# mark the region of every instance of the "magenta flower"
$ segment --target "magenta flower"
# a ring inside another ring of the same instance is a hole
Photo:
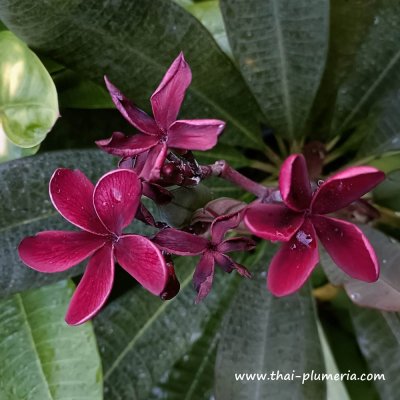
[[[233,215],[222,216],[215,219],[211,226],[211,240],[182,231],[171,228],[167,228],[159,232],[153,240],[161,249],[169,253],[183,256],[194,255],[202,255],[198,264],[197,264],[193,279],[195,289],[198,293],[196,300],[197,303],[204,299],[210,292],[213,280],[215,263],[219,266],[226,272],[231,273],[234,269],[242,276],[250,277],[249,271],[243,266],[237,263],[225,253],[237,251],[247,251],[251,250],[255,247],[255,243],[251,239],[243,237],[239,237],[224,239],[226,232],[238,226],[241,219],[241,214],[237,213]]]
[[[95,187],[80,170],[57,169],[50,180],[49,191],[52,204],[64,218],[83,231],[43,231],[34,236],[23,239],[19,246],[19,255],[23,262],[32,269],[42,272],[51,273],[63,271],[90,257],[86,270],[71,300],[66,316],[66,323],[73,325],[81,324],[94,316],[104,304],[112,288],[114,275],[114,259],[147,290],[156,295],[162,295],[170,274],[160,250],[146,237],[130,234],[122,234],[122,230],[131,223],[137,211],[141,196],[141,183],[134,171],[122,169],[110,172],[103,176]]]
[[[279,184],[281,196],[284,204],[280,203],[270,204],[254,203],[246,210],[244,221],[250,231],[261,238],[285,242],[272,260],[269,268],[267,282],[269,290],[278,297],[293,293],[301,287],[309,276],[319,260],[317,244],[317,235],[335,263],[345,272],[353,278],[369,282],[377,281],[379,274],[379,265],[373,248],[360,229],[354,224],[325,215],[339,210],[351,204],[384,180],[384,173],[372,167],[352,167],[336,174],[325,181],[313,193],[310,183],[304,156],[296,153],[286,159],[280,171]]]
[[[132,136],[126,136],[119,132],[115,132],[110,139],[102,140],[95,142],[99,147],[108,153],[122,157],[132,157],[142,154],[138,174],[146,180],[157,180],[160,175],[160,170],[164,163],[168,148],[174,148],[188,150],[208,150],[216,145],[218,137],[225,125],[224,121],[212,119],[192,120],[176,120],[186,91],[191,82],[192,77],[190,68],[181,52],[169,68],[158,87],[151,97],[151,103],[154,119],[138,108],[130,101],[112,84],[105,78],[106,84],[115,105],[128,122],[141,132]]]

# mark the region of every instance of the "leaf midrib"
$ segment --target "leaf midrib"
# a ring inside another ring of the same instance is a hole
[[[21,312],[26,328],[29,338],[30,343],[33,351],[36,357],[36,362],[38,369],[48,393],[48,399],[55,400],[50,390],[49,384],[48,382],[42,366],[42,361],[36,346],[33,334],[26,311],[24,306],[22,297],[20,294],[16,294],[15,297],[20,307]]]
[[[272,5],[274,17],[276,28],[277,46],[281,68],[281,82],[283,97],[285,105],[285,111],[288,128],[289,137],[293,137],[293,129],[292,106],[289,88],[287,73],[287,66],[285,54],[285,50],[280,19],[279,18],[279,5],[277,4],[277,0],[272,0]]]

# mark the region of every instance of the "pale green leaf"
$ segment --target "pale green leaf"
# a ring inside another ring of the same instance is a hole
[[[38,289],[25,292],[0,301],[0,399],[5,400],[15,400],[19,399],[34,400],[70,400],[75,399],[102,400],[102,377],[101,364],[91,323],[78,327],[70,327],[64,321],[64,315],[74,289],[72,282],[62,281],[53,285]]]
[[[54,124],[58,116],[58,101],[55,86],[50,76],[38,58],[26,45],[10,32],[1,31],[0,38],[0,130],[4,131],[10,140],[17,145],[26,148],[33,147],[41,143]]]

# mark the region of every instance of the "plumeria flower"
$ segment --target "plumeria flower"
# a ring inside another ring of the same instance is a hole
[[[313,193],[310,183],[304,156],[296,153],[286,159],[280,171],[279,182],[280,191],[283,203],[254,203],[248,207],[243,220],[252,233],[264,239],[285,242],[272,260],[269,268],[267,282],[269,290],[278,297],[293,293],[301,287],[309,276],[319,260],[317,241],[317,236],[335,263],[351,277],[368,282],[377,281],[379,274],[379,265],[374,250],[368,240],[357,226],[349,222],[326,216],[349,205],[383,181],[385,177],[384,173],[372,167],[350,167],[324,181]]]
[[[73,325],[81,324],[94,316],[104,304],[111,290],[113,284],[115,260],[146,289],[153,294],[162,296],[171,274],[160,251],[148,238],[138,235],[122,233],[123,229],[129,225],[135,216],[141,197],[141,183],[134,171],[121,169],[109,172],[100,179],[95,187],[80,170],[57,169],[50,180],[49,191],[51,200],[54,206],[63,217],[83,231],[43,231],[34,236],[23,239],[18,249],[20,257],[25,264],[36,271],[51,273],[67,270],[89,257],[90,259],[83,276],[71,300],[66,316],[66,323]]]
[[[106,84],[115,105],[120,112],[140,133],[130,136],[126,136],[119,132],[115,132],[110,139],[102,140],[96,142],[99,147],[108,153],[125,158],[139,156],[135,165],[138,175],[149,181],[158,179],[167,154],[168,148],[173,148],[187,150],[208,150],[216,145],[218,137],[225,125],[224,121],[213,119],[189,120],[176,120],[186,91],[191,82],[192,76],[190,68],[186,62],[181,52],[169,68],[158,87],[150,98],[154,119],[137,107],[129,100],[105,77]]]
[[[241,213],[232,214],[232,215],[217,217],[211,225],[211,240],[205,238],[172,228],[167,228],[159,232],[153,240],[161,249],[169,253],[178,255],[187,256],[202,255],[196,268],[193,278],[194,288],[198,293],[196,300],[197,303],[204,299],[211,290],[214,275],[215,263],[219,266],[226,272],[231,272],[235,270],[241,275],[247,277],[251,276],[248,270],[243,266],[237,263],[229,256],[226,253],[237,251],[248,251],[254,249],[255,243],[251,239],[243,237],[238,237],[223,239],[227,231],[236,227],[241,222]]]

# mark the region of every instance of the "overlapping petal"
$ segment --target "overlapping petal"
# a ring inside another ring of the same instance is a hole
[[[165,131],[168,129],[171,124],[175,121],[177,116],[187,89],[191,82],[192,76],[190,68],[186,62],[182,53],[180,53],[167,71],[158,87],[151,97],[152,108],[154,117],[159,127]]]
[[[84,230],[97,234],[104,235],[108,233],[96,214],[93,204],[93,198],[94,186],[90,180],[79,170],[74,170],[59,168],[54,173],[50,181],[49,188],[49,192],[52,203],[59,213],[67,220],[76,226]]]
[[[319,260],[316,233],[309,219],[306,219],[301,227],[296,234],[289,242],[283,243],[280,249],[275,255],[272,260],[268,272],[267,285],[269,290],[276,296],[283,296],[288,295],[298,290],[304,283],[310,275]]]
[[[188,255],[196,255],[201,253],[205,251],[208,245],[208,240],[196,235],[191,234],[183,231],[172,228],[167,228],[158,232],[156,236],[154,237],[153,242],[156,243],[159,248],[172,254],[181,255],[183,256]]]
[[[138,177],[134,171],[126,169],[118,169],[110,172],[104,175],[98,182],[94,190],[93,201],[95,209],[100,219],[108,230],[116,235],[120,235],[123,229],[130,224],[134,217],[138,208],[141,196],[141,183]]]
[[[284,162],[280,171],[279,180],[279,185],[282,198],[286,205],[290,208],[296,211],[300,211],[309,207],[312,195],[310,183],[307,169],[307,165],[303,155],[299,154],[295,154],[288,157]]]
[[[157,246],[145,237],[138,235],[123,235],[118,241],[115,246],[115,253],[118,263],[146,289],[157,296],[163,293],[168,281],[169,273],[165,260]]]
[[[106,238],[86,232],[50,231],[43,231],[34,236],[23,239],[18,248],[19,256],[24,263],[31,268],[41,272],[51,273],[63,271],[76,265],[90,256],[98,249],[104,245]]]
[[[192,150],[208,150],[212,148],[217,144],[218,138],[225,126],[224,122],[220,120],[210,119],[202,119],[200,120],[179,120],[172,123],[168,130],[168,146],[174,148]]]
[[[264,239],[271,240],[288,241],[300,227],[303,223],[304,219],[303,213],[294,212],[283,205],[277,204],[273,204],[253,203],[245,210],[244,221],[249,230],[255,235]]]
[[[217,246],[217,250],[221,253],[226,253],[238,251],[249,251],[253,250],[256,246],[256,244],[252,239],[244,237],[233,237],[235,238],[230,238],[222,242]]]
[[[211,289],[213,280],[215,263],[213,255],[209,252],[205,252],[202,256],[198,264],[197,264],[195,272],[193,276],[193,283],[196,290],[198,294],[196,299],[196,303],[201,302],[209,293]]]
[[[137,162],[134,167],[140,177],[147,181],[157,181],[160,177],[161,169],[165,161],[168,150],[166,144],[162,144],[160,143],[153,147],[146,153],[144,153],[138,156]]]
[[[377,280],[379,276],[379,264],[374,249],[362,231],[355,225],[349,222],[322,216],[313,216],[312,221],[317,232],[319,238],[322,243],[335,263],[349,275],[353,278],[368,282],[373,282]]]
[[[151,135],[158,135],[160,132],[159,128],[153,119],[143,111],[135,106],[132,102],[123,95],[120,90],[115,87],[108,79],[107,77],[104,77],[107,88],[116,107],[126,120],[137,129],[142,132]]]
[[[78,325],[83,323],[90,319],[99,311],[106,301],[111,291],[114,278],[114,260],[111,242],[107,243],[92,256],[90,260],[83,276],[71,299],[65,319],[69,325]]]
[[[312,201],[311,207],[314,214],[325,214],[333,212],[343,208],[355,201],[368,192],[385,179],[385,174],[381,171],[373,167],[365,166],[359,167],[352,167],[345,170],[334,175],[325,181],[319,188]]]
[[[215,261],[224,271],[229,273],[233,270],[235,270],[242,276],[249,278],[251,277],[251,273],[242,265],[236,262],[230,257],[224,254],[220,253],[214,253],[214,259]]]
[[[157,144],[159,140],[158,140],[157,136],[153,136],[142,134],[136,134],[132,136],[127,136],[120,132],[114,132],[112,136],[108,139],[100,140],[96,141],[97,146],[101,148],[104,151],[110,154],[122,157],[132,157],[144,152]]]
[[[211,225],[211,239],[214,244],[219,244],[223,239],[225,235],[228,231],[237,227],[240,223],[242,219],[242,215],[243,215],[241,211],[235,213],[220,216],[215,219],[214,220]]]

